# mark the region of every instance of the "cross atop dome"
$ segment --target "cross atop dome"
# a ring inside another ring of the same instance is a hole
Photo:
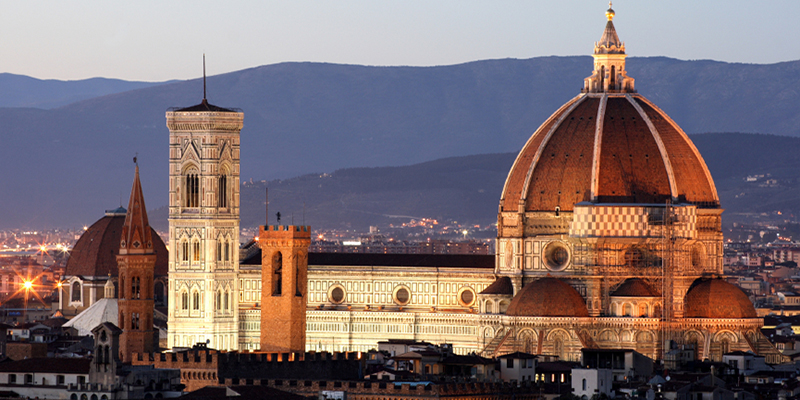
[[[607,22],[601,39],[595,43],[593,55],[594,59],[594,68],[593,75],[585,79],[584,92],[594,92],[625,93],[634,92],[634,79],[627,77],[625,69],[625,44],[619,39],[613,23],[615,12],[611,7],[613,3],[609,2],[609,7],[606,12]]]

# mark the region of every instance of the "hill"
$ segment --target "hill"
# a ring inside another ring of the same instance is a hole
[[[220,106],[243,108],[246,128],[242,131],[242,179],[279,179],[346,168],[410,165],[438,159],[485,153],[516,152],[543,120],[579,90],[592,65],[590,57],[544,57],[525,60],[492,60],[437,67],[373,67],[311,63],[289,63],[269,65],[208,78],[209,101]],[[50,110],[26,108],[0,108],[0,169],[3,173],[0,218],[1,227],[80,226],[95,220],[103,209],[116,207],[129,192],[132,167],[129,160],[138,152],[145,194],[151,207],[167,205],[167,136],[163,111],[172,106],[187,106],[200,102],[202,86],[199,80],[171,83],[89,99]],[[637,89],[662,108],[688,132],[731,131],[800,135],[800,114],[795,110],[800,97],[800,61],[766,65],[733,64],[709,61],[686,61],[658,58],[629,58],[628,73],[637,79]]]

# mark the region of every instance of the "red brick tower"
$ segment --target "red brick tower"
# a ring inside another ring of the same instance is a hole
[[[139,175],[138,163],[135,170],[135,175],[125,222],[122,229],[119,254],[117,258],[119,269],[119,304],[119,326],[122,330],[120,337],[120,357],[123,362],[130,362],[131,353],[148,353],[155,350],[154,341],[153,318],[154,305],[153,294],[153,285],[156,256],[154,251],[151,230],[149,226]]]
[[[308,251],[310,243],[310,226],[295,226],[270,225],[261,227],[259,241],[262,252],[261,328],[260,347],[261,352],[305,352],[305,346],[307,291],[307,273]]]

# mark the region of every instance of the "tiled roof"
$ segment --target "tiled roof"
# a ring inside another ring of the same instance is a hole
[[[740,288],[721,279],[698,279],[688,291],[684,299],[684,317],[689,318],[757,318],[755,308],[747,296]]]
[[[489,295],[513,295],[513,286],[510,277],[498,277],[493,283],[480,292],[480,294]]]
[[[116,277],[118,273],[118,267],[116,257],[119,253],[120,243],[122,236],[122,230],[125,220],[125,215],[114,214],[105,216],[93,224],[79,239],[71,251],[65,270],[65,276],[91,276],[100,277],[110,275]],[[164,243],[155,231],[151,228],[151,236],[153,240],[153,247],[157,256],[155,270],[155,276],[166,276],[168,272],[168,253]]]
[[[507,315],[514,316],[559,317],[588,317],[589,313],[583,298],[573,287],[561,280],[550,277],[545,277],[528,284],[513,298],[506,312]]]
[[[622,283],[610,296],[631,297],[658,297],[661,295],[648,284],[641,279],[637,278],[631,278]]]
[[[687,135],[664,113],[641,95],[633,93],[625,95],[609,95],[603,98],[595,94],[583,94],[571,100],[549,118],[530,138],[519,154],[507,178],[501,201],[501,211],[518,211],[521,203],[527,211],[553,211],[558,207],[563,211],[571,211],[576,203],[593,200],[592,195],[596,195],[596,201],[604,203],[620,203],[661,204],[671,198],[705,207],[719,207],[717,193],[707,167]]]

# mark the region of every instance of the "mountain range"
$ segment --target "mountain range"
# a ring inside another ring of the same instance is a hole
[[[380,195],[347,197],[331,192],[318,200],[305,197],[307,222],[314,214],[313,203],[347,204],[347,213],[337,213],[339,225],[354,214],[394,214],[389,204],[402,205],[398,214],[439,213],[422,207],[428,194],[447,200],[437,207],[473,209],[469,204],[487,204],[487,218],[494,218],[499,191],[514,155],[538,126],[567,99],[578,94],[592,67],[591,57],[543,57],[524,60],[504,59],[436,67],[373,67],[316,63],[282,63],[208,77],[208,98],[212,104],[243,109],[246,123],[242,133],[241,180],[270,181],[270,203],[279,202],[282,182],[310,180],[314,177],[350,176],[348,182],[373,182],[390,190]],[[38,94],[34,89],[0,93],[0,159],[0,205],[0,228],[80,226],[96,221],[104,210],[126,203],[134,170],[130,160],[138,155],[145,195],[151,210],[167,203],[167,140],[164,113],[169,107],[198,104],[202,97],[202,80],[194,80],[117,88],[105,94],[51,108],[70,96],[54,89]],[[651,58],[628,58],[628,74],[636,79],[637,90],[661,107],[689,133],[742,132],[800,136],[800,61],[763,65]],[[469,198],[436,178],[476,184],[477,194]],[[252,213],[263,212],[263,206],[250,210],[246,187],[242,197],[242,222],[261,219]],[[710,135],[712,149],[734,145],[727,137]],[[761,167],[741,161],[730,167],[749,174]],[[405,186],[391,186],[404,180],[409,171],[421,171],[416,182],[408,178]],[[751,147],[747,150],[758,160],[772,156]],[[357,175],[371,172],[390,173],[383,179]],[[74,93],[94,93],[79,84],[68,90]],[[692,136],[708,162],[708,153],[699,142],[704,135]],[[789,139],[772,136],[752,136],[756,146],[765,138]],[[451,164],[452,174],[436,171]],[[410,166],[407,170],[373,167]],[[417,194],[416,200],[396,194]],[[473,159],[463,156],[494,153]],[[460,167],[468,174],[457,178]]]

